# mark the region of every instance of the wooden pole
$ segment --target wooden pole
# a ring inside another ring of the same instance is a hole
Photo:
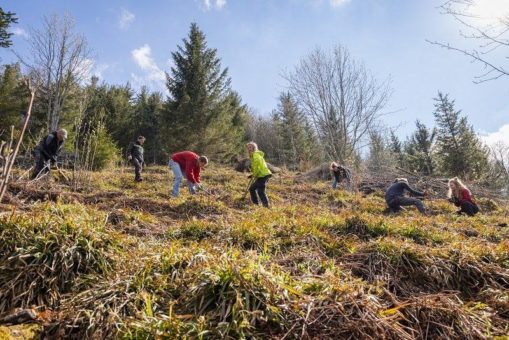
[[[9,156],[5,176],[0,184],[0,204],[6,191],[11,171],[22,141],[30,118],[34,99],[35,95],[36,89],[31,86],[30,80],[29,79],[28,84],[31,94],[28,110],[21,133],[17,142],[16,147],[13,153]]]

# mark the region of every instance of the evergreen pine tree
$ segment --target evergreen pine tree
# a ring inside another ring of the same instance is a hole
[[[157,92],[150,94],[146,87],[142,87],[137,97],[136,97],[132,115],[129,122],[132,138],[132,140],[136,139],[140,134],[146,137],[146,141],[144,145],[145,151],[145,162],[161,163],[166,160],[162,153],[161,146],[159,122],[160,122],[160,115],[162,108],[162,95]]]
[[[370,138],[369,148],[369,152],[367,162],[368,169],[371,171],[376,171],[385,170],[388,166],[392,165],[391,152],[389,144],[380,131],[371,131],[369,136]]]
[[[238,141],[243,135],[243,126],[237,123],[245,110],[240,103],[240,98],[230,90],[230,80],[226,70],[221,67],[221,61],[217,56],[217,50],[207,47],[205,35],[194,22],[191,26],[188,38],[183,40],[183,46],[178,46],[177,51],[172,53],[174,65],[167,77],[167,85],[170,95],[163,113],[162,121],[165,129],[165,142],[169,144],[170,151],[189,149],[223,158],[227,158],[223,151],[223,147],[231,144],[235,139],[235,145],[241,145]]]
[[[395,133],[391,129],[390,136],[389,148],[392,154],[392,156],[396,165],[400,167],[404,167],[405,166],[404,162],[404,158],[403,147],[402,143]]]
[[[434,113],[438,129],[437,144],[437,154],[439,169],[444,175],[453,176],[460,176],[467,179],[478,179],[487,171],[489,164],[487,151],[467,121],[467,118],[461,116],[461,111],[456,111],[454,107],[454,100],[449,100],[448,95],[444,95],[439,92],[436,100]]]
[[[310,147],[308,144],[306,133],[306,118],[303,112],[298,108],[297,104],[290,93],[282,93],[279,98],[278,108],[274,113],[274,121],[278,128],[279,134],[282,140],[282,144],[280,150],[282,161],[290,168],[294,170],[298,168],[301,163],[309,159]]]
[[[28,95],[27,90],[22,81],[22,75],[20,69],[19,64],[13,64],[11,65],[4,65],[2,74],[0,72],[0,135],[5,133],[8,134],[10,130],[10,126],[14,126],[16,128],[20,127],[23,121],[22,114],[26,109]]]
[[[15,23],[19,22],[18,21],[17,17],[15,17],[15,13],[9,12],[5,12],[0,6],[0,47],[5,48],[6,48],[12,45],[12,41],[10,39],[13,34],[14,33],[9,33],[7,30],[11,24]]]
[[[430,130],[418,120],[416,122],[416,130],[410,137],[405,144],[405,164],[410,171],[419,173],[423,175],[432,175],[435,170],[435,162],[433,157],[432,150],[436,136],[436,129]]]

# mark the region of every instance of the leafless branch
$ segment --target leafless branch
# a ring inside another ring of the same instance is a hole
[[[380,82],[375,79],[362,64],[354,60],[345,48],[339,46],[329,52],[324,51],[318,48],[302,60],[294,71],[284,76],[288,82],[290,91],[312,122],[329,158],[344,162],[352,157],[357,151],[370,130],[383,114],[383,110],[391,94],[389,81]]]

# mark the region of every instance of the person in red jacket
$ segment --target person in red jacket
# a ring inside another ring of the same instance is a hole
[[[201,188],[200,177],[200,170],[208,164],[208,160],[206,156],[200,156],[193,152],[189,151],[181,151],[183,152],[178,152],[172,155],[168,165],[169,165],[173,172],[175,177],[175,180],[172,192],[173,197],[178,197],[180,185],[184,174],[185,175],[190,193],[195,194],[197,189]]]
[[[449,200],[461,209],[456,213],[460,214],[465,213],[469,216],[473,216],[480,211],[472,196],[470,191],[457,177],[453,177],[455,178],[450,179],[448,183],[449,188],[448,195]]]

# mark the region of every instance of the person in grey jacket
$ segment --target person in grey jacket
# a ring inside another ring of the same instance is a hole
[[[128,159],[134,167],[135,171],[135,182],[142,182],[141,174],[144,164],[144,150],[143,145],[145,141],[145,136],[139,136],[135,142],[131,142],[128,147],[127,152],[127,157]]]
[[[53,132],[40,141],[38,145],[34,148],[33,153],[35,160],[35,165],[34,170],[31,176],[32,179],[36,178],[41,175],[50,171],[50,165],[56,164],[58,155],[62,149],[67,138],[67,131],[64,129],[60,129]]]
[[[415,196],[424,197],[427,193],[415,190],[410,187],[406,178],[397,178],[389,187],[386,191],[385,195],[385,199],[388,206],[392,212],[399,212],[402,206],[410,206],[415,205],[421,214],[427,215],[424,205],[420,199],[412,197],[408,197],[404,196],[405,191],[409,192]]]

